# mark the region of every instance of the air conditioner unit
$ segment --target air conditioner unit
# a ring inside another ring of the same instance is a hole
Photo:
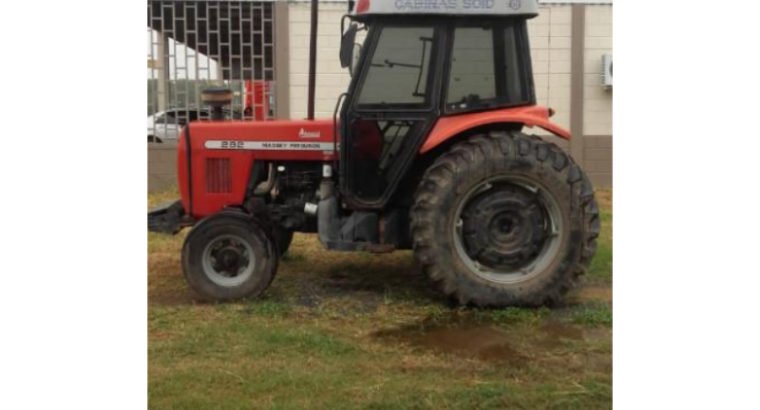
[[[606,87],[611,88],[613,84],[613,62],[611,54],[606,54],[602,56],[602,65],[603,69],[602,76],[602,84]]]

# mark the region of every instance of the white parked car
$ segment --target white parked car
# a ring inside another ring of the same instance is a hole
[[[147,124],[148,142],[164,143],[177,140],[182,129],[188,122],[200,119],[208,119],[209,115],[207,110],[199,110],[195,108],[177,108],[156,113],[152,115],[148,116]],[[231,111],[225,108],[224,113],[226,118],[242,119],[243,115],[239,110]]]
[[[200,112],[198,109],[170,109],[170,110],[159,112],[152,115],[148,116],[147,130],[148,134],[148,142],[154,142],[159,143],[171,141],[176,141],[179,136],[181,129],[190,121],[198,120],[199,117],[204,118],[207,116],[205,111]]]

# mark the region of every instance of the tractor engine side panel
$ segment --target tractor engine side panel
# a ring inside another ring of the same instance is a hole
[[[226,207],[243,205],[254,161],[333,161],[335,157],[333,136],[334,130],[332,119],[312,121],[273,121],[251,122],[236,121],[222,122],[205,121],[193,122],[183,131],[178,148],[178,183],[184,207],[188,214],[197,219],[219,212]]]
[[[254,153],[242,151],[228,152],[220,150],[206,150],[196,138],[192,128],[190,138],[191,142],[188,149],[186,129],[179,143],[177,160],[178,184],[184,209],[186,213],[198,219],[215,213],[229,206],[235,206],[242,205],[245,198],[246,186],[251,168],[254,162]]]

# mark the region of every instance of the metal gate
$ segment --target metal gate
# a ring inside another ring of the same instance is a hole
[[[179,1],[149,0],[147,4],[148,34],[148,141],[167,142],[176,140],[182,126],[188,122],[206,117],[207,111],[200,101],[200,92],[210,85],[230,87],[234,93],[233,105],[225,114],[233,119],[262,120],[274,117],[274,107],[274,9],[272,1]]]

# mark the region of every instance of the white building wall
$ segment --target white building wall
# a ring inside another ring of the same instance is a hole
[[[602,55],[607,54],[612,54],[612,5],[587,5],[585,20],[586,24],[585,31],[584,72],[584,135],[612,135],[612,89],[605,88],[602,84]]]
[[[319,3],[319,20],[317,46],[317,71],[315,103],[315,118],[327,118],[332,117],[335,105],[340,94],[347,90],[350,80],[348,71],[340,67],[339,57],[340,39],[340,19],[347,11],[347,3]],[[311,11],[309,2],[290,3],[288,13],[289,17],[290,93],[290,118],[295,119],[306,118],[307,110],[309,55],[310,21]]]
[[[571,60],[571,18],[572,5],[540,5],[539,10],[539,16],[528,21],[528,30],[530,39],[537,103],[554,109],[556,113],[552,120],[566,129],[570,129]],[[546,132],[536,129],[536,133],[543,134]]]

